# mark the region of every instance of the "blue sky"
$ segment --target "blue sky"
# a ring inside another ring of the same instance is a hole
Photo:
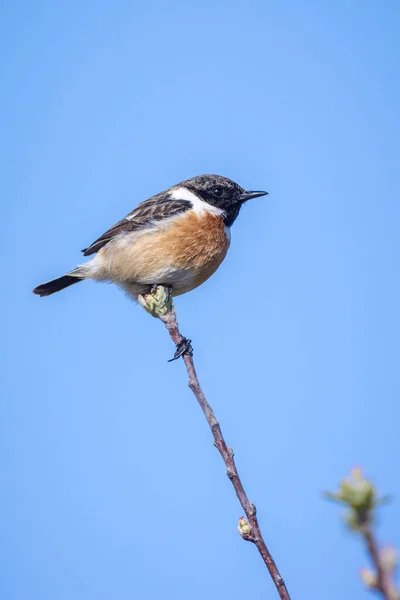
[[[250,189],[266,189],[271,194],[246,205],[232,230],[232,245],[225,263],[209,282],[176,302],[182,332],[192,338],[199,377],[235,455],[249,498],[257,505],[264,534],[294,598],[366,598],[357,571],[368,562],[360,544],[339,525],[340,510],[321,499],[321,490],[333,488],[355,463],[361,465],[381,490],[395,496],[380,518],[379,537],[400,546],[400,485],[398,476],[400,295],[399,260],[399,6],[397,1],[277,2],[262,1],[142,2],[25,2],[3,4],[1,21],[2,91],[0,96],[2,141],[3,284],[2,307],[4,338],[0,446],[2,482],[0,588],[4,600],[203,599],[276,598],[271,581],[254,548],[240,539],[236,528],[241,512],[201,412],[187,387],[183,363],[166,363],[174,349],[164,328],[112,287],[88,282],[43,300],[30,294],[34,285],[65,272],[80,262],[80,251],[143,199],[186,178],[211,171],[228,176]]]

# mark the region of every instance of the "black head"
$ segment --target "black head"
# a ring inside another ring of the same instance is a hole
[[[268,192],[262,191],[247,191],[230,179],[217,175],[201,175],[182,182],[180,185],[185,187],[197,195],[203,200],[214,206],[223,210],[223,216],[225,224],[230,227],[238,216],[241,207],[247,200],[268,194]]]

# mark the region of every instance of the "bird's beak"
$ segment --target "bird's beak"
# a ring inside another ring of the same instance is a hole
[[[253,199],[261,196],[268,195],[268,192],[264,191],[247,191],[241,194],[240,194],[239,198],[241,202],[245,202],[251,199]]]

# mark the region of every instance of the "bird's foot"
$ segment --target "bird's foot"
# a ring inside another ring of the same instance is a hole
[[[168,362],[171,362],[176,360],[182,356],[187,355],[191,356],[193,353],[193,349],[191,344],[191,340],[184,337],[183,336],[181,340],[178,345],[177,343],[176,350],[172,359],[168,360]]]
[[[138,302],[146,311],[154,317],[158,318],[168,312],[172,307],[172,289],[170,286],[166,286],[154,284],[150,289],[150,291],[144,291],[138,295]]]

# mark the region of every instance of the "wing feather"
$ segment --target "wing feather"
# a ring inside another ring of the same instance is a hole
[[[169,194],[162,193],[148,199],[141,203],[130,213],[125,218],[114,225],[88,247],[82,251],[85,256],[89,256],[97,252],[111,240],[116,236],[122,233],[127,233],[151,226],[154,223],[170,217],[175,216],[188,210],[192,207],[191,202],[187,200],[171,199]]]

